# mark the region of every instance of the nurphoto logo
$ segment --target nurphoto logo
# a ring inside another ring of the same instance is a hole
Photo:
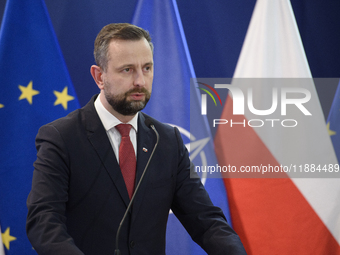
[[[216,111],[216,109],[209,106],[208,100],[212,100],[217,107],[217,102],[216,97],[223,108],[222,100],[220,94],[228,92],[230,96],[228,100],[232,100],[232,114],[230,119],[215,118],[211,120],[211,126],[215,127],[219,125],[228,125],[233,128],[237,125],[254,127],[259,128],[268,125],[275,128],[275,125],[280,125],[285,128],[292,128],[298,125],[297,115],[312,116],[311,112],[308,108],[308,104],[311,99],[311,93],[308,89],[304,88],[306,81],[296,79],[292,80],[282,79],[234,79],[232,83],[221,83],[220,78],[217,82],[211,78],[210,85],[206,82],[202,82],[198,79],[196,83],[201,91],[201,115],[208,115],[210,111]],[[244,115],[249,117],[240,122],[232,118],[238,115]],[[288,117],[288,107],[291,111],[290,117]],[[266,96],[263,101],[263,92]],[[297,80],[301,83],[296,83]]]

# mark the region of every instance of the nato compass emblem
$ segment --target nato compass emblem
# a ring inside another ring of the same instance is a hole
[[[190,159],[193,163],[195,159],[198,154],[200,157],[201,162],[200,166],[207,166],[207,159],[205,153],[203,149],[210,139],[210,137],[205,138],[198,140],[191,133],[185,129],[179,126],[172,124],[168,124],[170,125],[177,128],[180,132],[184,141],[189,140],[190,142],[185,144],[186,147],[190,155]],[[203,172],[200,176],[202,184],[205,185],[205,184],[207,177],[207,172]],[[170,214],[174,213],[170,209],[169,214]]]
[[[190,160],[194,163],[194,159],[197,162],[200,159],[195,159],[198,155],[199,155],[201,162],[200,164],[196,164],[205,167],[207,167],[207,160],[206,155],[203,149],[204,149],[205,145],[209,142],[210,138],[211,137],[208,137],[198,140],[195,137],[195,136],[185,129],[179,126],[172,124],[168,124],[174,127],[177,127],[181,134],[183,139],[183,141],[189,140],[191,142],[185,144],[190,156]],[[205,185],[205,184],[207,177],[207,172],[203,172],[200,176],[202,184]]]

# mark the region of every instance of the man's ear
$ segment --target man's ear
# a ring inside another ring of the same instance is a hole
[[[99,88],[99,89],[103,89],[103,83],[104,85],[103,78],[103,71],[100,67],[96,65],[92,65],[90,69],[91,74],[94,80]]]

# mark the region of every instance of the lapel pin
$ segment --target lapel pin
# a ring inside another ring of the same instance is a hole
[[[143,152],[147,152],[148,151],[147,148],[143,147]]]

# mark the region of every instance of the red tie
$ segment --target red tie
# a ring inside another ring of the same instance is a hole
[[[116,126],[116,128],[120,133],[122,137],[119,149],[119,163],[122,174],[127,188],[130,199],[131,199],[132,195],[133,195],[134,189],[136,170],[136,158],[134,149],[132,144],[130,138],[129,134],[132,126],[129,124],[120,124]]]

